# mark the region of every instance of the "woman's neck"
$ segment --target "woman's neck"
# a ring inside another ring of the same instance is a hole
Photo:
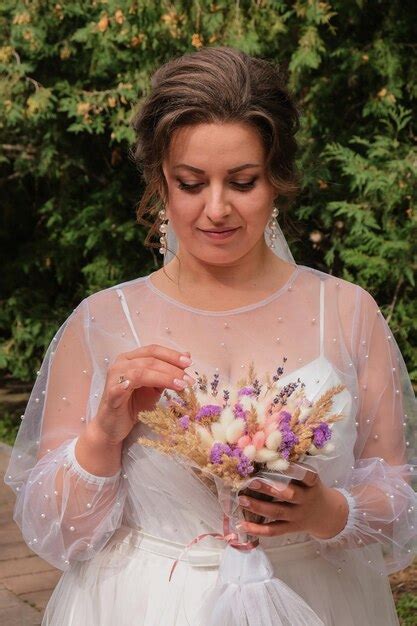
[[[294,270],[294,265],[279,258],[272,251],[267,248],[258,263],[236,263],[236,265],[222,266],[209,265],[183,255],[174,258],[161,269],[153,273],[152,282],[167,295],[180,301],[185,304],[199,308],[211,310],[215,301],[217,309],[229,309],[247,305],[267,297],[285,284]]]

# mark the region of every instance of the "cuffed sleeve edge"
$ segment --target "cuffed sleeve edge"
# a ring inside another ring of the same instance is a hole
[[[347,501],[348,505],[348,515],[346,523],[344,528],[338,533],[334,536],[327,539],[315,539],[320,543],[328,545],[338,544],[342,540],[353,531],[357,526],[357,520],[359,513],[354,496],[345,488],[335,488],[344,495]]]
[[[69,444],[66,449],[66,460],[77,473],[84,479],[89,482],[97,484],[102,484],[115,482],[120,478],[121,472],[121,468],[116,474],[109,476],[101,476],[95,475],[91,473],[86,470],[81,466],[76,458],[75,453],[75,448],[78,437],[75,437]]]

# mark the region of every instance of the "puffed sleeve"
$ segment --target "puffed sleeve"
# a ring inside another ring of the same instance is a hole
[[[5,481],[17,495],[13,518],[21,529],[25,541],[32,550],[59,569],[66,570],[73,561],[89,559],[103,547],[120,523],[126,495],[126,482],[121,471],[112,476],[97,476],[86,471],[78,462],[74,451],[77,438],[91,418],[91,391],[95,365],[94,350],[89,340],[88,325],[89,314],[87,297],[77,307],[61,326],[48,347],[28,401],[6,471]]]
[[[364,560],[364,565],[368,566],[382,574],[389,574],[402,569],[410,564],[417,552],[417,494],[415,490],[417,471],[417,402],[404,360],[391,330],[375,300],[366,290],[357,285],[356,304],[352,328],[352,351],[356,364],[358,390],[357,435],[355,446],[355,463],[346,473],[345,480],[338,489],[347,499],[349,510],[346,526],[334,537],[324,540],[318,540],[324,556],[337,564],[341,564],[344,550],[356,549],[356,555]]]

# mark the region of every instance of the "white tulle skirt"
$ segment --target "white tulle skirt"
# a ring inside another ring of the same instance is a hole
[[[202,605],[215,586],[223,543],[218,541],[218,547],[203,547],[204,542],[194,546],[182,556],[183,545],[161,539],[123,525],[112,537],[108,544],[91,560],[78,562],[63,574],[47,605],[41,626],[206,626],[199,616]],[[398,620],[388,578],[359,567],[357,559],[346,550],[346,560],[342,571],[319,555],[313,540],[301,543],[265,549],[275,575],[306,601],[326,626],[399,626]],[[256,625],[263,626],[271,624],[268,614],[268,603],[271,599],[267,598],[256,609]],[[168,575],[177,556],[181,556],[170,582]],[[370,551],[370,558],[376,558],[375,545],[364,548]],[[218,626],[229,626],[223,622]]]

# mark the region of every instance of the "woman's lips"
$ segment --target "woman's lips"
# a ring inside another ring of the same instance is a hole
[[[226,239],[232,236],[236,232],[237,232],[238,228],[234,228],[226,231],[220,232],[216,232],[206,231],[199,229],[203,234],[211,239],[220,240]]]

